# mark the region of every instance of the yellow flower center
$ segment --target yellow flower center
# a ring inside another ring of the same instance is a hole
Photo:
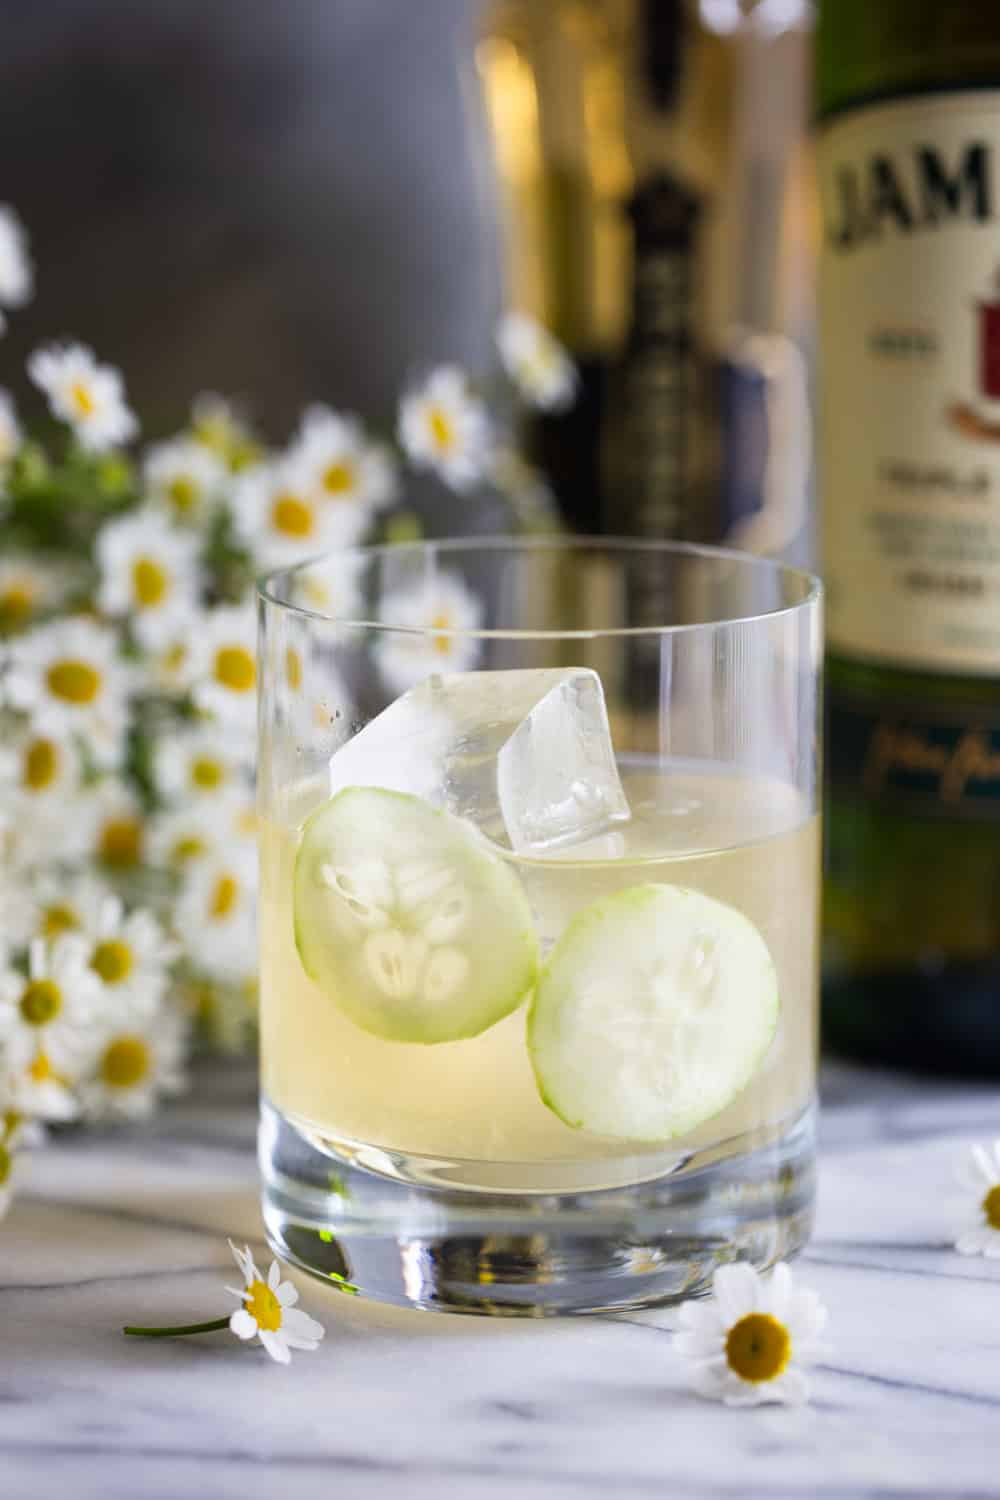
[[[31,614],[35,594],[27,583],[12,583],[0,595],[0,629],[12,629],[23,623]]]
[[[191,511],[198,499],[198,488],[192,477],[185,475],[177,475],[169,484],[167,488],[167,494],[170,501],[178,513],[185,515]]]
[[[1000,1230],[1000,1185],[991,1188],[984,1198],[982,1204],[982,1209],[985,1217],[991,1228]]]
[[[205,844],[197,835],[189,834],[181,837],[174,842],[170,852],[171,862],[175,864],[182,864],[188,860],[199,856],[205,852]]]
[[[70,389],[70,396],[79,416],[86,417],[92,416],[96,408],[92,394],[86,385],[81,382],[75,382]]]
[[[341,497],[353,490],[355,486],[355,473],[353,465],[344,461],[338,461],[329,465],[324,472],[322,478],[322,484],[325,491],[333,497]]]
[[[118,940],[104,940],[97,944],[91,959],[90,966],[107,985],[115,985],[125,981],[133,967],[133,955],[128,945]]]
[[[247,1310],[255,1320],[260,1330],[267,1331],[275,1331],[280,1328],[282,1320],[282,1308],[276,1296],[263,1281],[256,1278],[245,1292]]]
[[[148,1075],[150,1068],[150,1056],[147,1044],[140,1036],[122,1035],[111,1042],[105,1050],[100,1063],[100,1077],[109,1088],[124,1089],[136,1086]]]
[[[219,877],[214,886],[209,907],[209,916],[215,920],[223,920],[231,914],[239,896],[239,884],[233,876],[224,874]]]
[[[454,643],[445,635],[436,635],[431,642],[432,650],[442,655],[450,655]],[[445,612],[440,612],[431,617],[430,628],[436,631],[450,630],[453,623],[450,616]]]
[[[23,1019],[29,1026],[42,1027],[52,1022],[60,1013],[63,1002],[60,987],[51,979],[30,980],[22,993],[20,1001],[20,1012]]]
[[[302,662],[300,654],[294,647],[289,646],[286,650],[285,661],[287,683],[292,692],[298,692],[302,685],[303,673]]]
[[[449,452],[455,444],[455,433],[453,421],[445,409],[438,405],[434,405],[428,411],[427,420],[432,440],[436,448],[443,453]]]
[[[218,650],[215,657],[214,672],[215,679],[229,690],[240,693],[252,692],[256,684],[256,665],[254,655],[243,646],[225,646]]]
[[[60,1076],[54,1068],[48,1055],[43,1049],[38,1051],[28,1071],[33,1082],[40,1084],[51,1081],[62,1082]]]
[[[24,756],[22,775],[22,786],[33,792],[42,791],[51,784],[58,774],[59,764],[59,757],[57,749],[53,742],[43,737],[30,742]]]
[[[52,695],[72,704],[83,705],[93,702],[101,689],[101,677],[94,667],[81,659],[65,658],[51,664],[47,672],[47,686]]]
[[[272,507],[272,522],[275,529],[290,537],[301,538],[310,536],[314,528],[314,517],[312,509],[308,504],[292,494],[282,494],[276,498]]]
[[[212,790],[221,785],[225,778],[225,769],[219,761],[207,756],[198,756],[191,763],[189,770],[191,785],[202,790]]]
[[[0,1188],[9,1180],[12,1167],[12,1154],[5,1145],[0,1144]]]
[[[57,937],[66,932],[77,929],[80,924],[77,914],[68,906],[56,903],[47,907],[44,912],[41,925],[41,934],[50,939]]]
[[[134,561],[132,568],[132,578],[134,597],[141,608],[152,608],[162,603],[169,589],[169,575],[153,558],[142,556]]]
[[[753,1313],[743,1317],[729,1330],[725,1348],[726,1358],[730,1368],[743,1380],[758,1383],[774,1379],[785,1370],[791,1354],[791,1342],[786,1326],[769,1314]]]
[[[111,818],[101,829],[98,847],[100,857],[108,864],[119,868],[132,867],[140,862],[143,838],[143,830],[140,821],[134,817]]]

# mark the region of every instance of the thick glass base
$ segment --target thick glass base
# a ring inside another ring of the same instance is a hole
[[[369,1298],[415,1308],[500,1315],[533,1316],[643,1307],[690,1297],[706,1290],[716,1266],[740,1258],[762,1269],[802,1248],[811,1230],[814,1192],[815,1111],[812,1107],[763,1145],[680,1161],[672,1172],[629,1186],[582,1192],[468,1191],[404,1179],[388,1157],[383,1171],[357,1165],[357,1155],[307,1138],[264,1100],[259,1145],[264,1217],[269,1241],[276,1254],[316,1276]]]

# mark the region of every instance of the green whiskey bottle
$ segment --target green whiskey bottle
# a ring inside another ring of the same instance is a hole
[[[1000,1075],[1000,5],[974,0],[821,0],[817,68],[822,250],[820,283],[821,483],[828,604],[828,850],[825,1027],[831,1045],[858,1055],[906,1066]]]

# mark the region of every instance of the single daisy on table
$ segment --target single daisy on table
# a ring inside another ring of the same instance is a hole
[[[966,1162],[962,1164],[957,1175],[961,1185],[975,1195],[979,1220],[960,1234],[954,1247],[963,1255],[982,1255],[988,1258],[1000,1258],[1000,1139],[990,1146],[972,1145]]]
[[[399,442],[415,467],[433,469],[453,488],[459,491],[467,490],[484,476],[488,466],[491,443],[490,426],[485,406],[470,393],[468,381],[463,371],[456,366],[443,366],[432,371],[424,384],[408,393],[400,403]]]
[[[214,857],[190,862],[176,904],[173,927],[184,935],[186,954],[195,969],[211,978],[227,982],[240,982],[256,972],[256,915],[257,871],[254,847],[244,842],[222,848]]]
[[[224,491],[228,475],[226,465],[219,455],[194,438],[181,437],[151,446],[147,451],[143,466],[144,489],[148,499],[164,510],[176,521],[186,524],[199,523],[207,518]]]
[[[182,1093],[186,1085],[184,1065],[187,1048],[187,1023],[175,1007],[168,1004],[152,1010],[126,1001],[114,1003],[98,1025],[99,1042],[91,1065],[78,1087],[83,1117],[89,1119],[123,1118],[131,1120],[150,1117],[161,1097]]]
[[[256,721],[257,681],[256,652],[256,618],[251,606],[222,606],[206,613],[202,620],[198,637],[192,640],[192,673],[194,702],[200,710],[226,726],[229,733],[247,736],[243,742],[248,752]]]
[[[98,605],[106,615],[126,617],[137,642],[148,650],[165,650],[181,629],[189,628],[189,614],[197,599],[200,584],[199,539],[174,527],[164,515],[146,508],[103,526],[96,540],[96,558],[100,574]]]
[[[144,1337],[172,1337],[219,1331],[228,1328],[244,1343],[256,1337],[272,1359],[281,1364],[289,1364],[292,1349],[314,1351],[325,1334],[324,1326],[297,1307],[298,1291],[290,1282],[282,1282],[279,1264],[273,1260],[266,1280],[257,1269],[249,1245],[242,1250],[228,1241],[243,1280],[243,1286],[225,1288],[240,1300],[241,1306],[230,1315],[201,1323],[168,1327],[127,1326],[122,1330],[126,1335]]]
[[[143,907],[126,913],[123,904],[117,896],[108,896],[103,903],[95,923],[90,923],[85,931],[89,941],[88,965],[101,982],[103,999],[112,1001],[119,1010],[125,1005],[133,1018],[154,1015],[166,991],[170,966],[179,954],[179,947],[167,938],[155,916]]]
[[[23,435],[13,400],[5,389],[0,388],[0,479],[6,466],[13,459],[21,443]]]
[[[388,685],[394,692],[403,692],[433,673],[461,671],[470,669],[479,654],[480,642],[464,633],[480,629],[483,616],[482,604],[456,573],[443,572],[389,595],[383,602],[379,617],[382,623],[396,628],[379,634],[375,647],[378,666]]]
[[[96,760],[103,765],[117,764],[122,748],[122,738],[126,725],[126,697],[131,684],[131,672],[120,657],[118,637],[113,630],[84,616],[71,616],[40,625],[10,641],[3,687],[8,705],[29,715],[35,734],[54,737],[79,734]]]
[[[291,566],[309,556],[356,538],[345,534],[336,514],[313,485],[302,464],[284,459],[270,464],[261,464],[243,474],[235,483],[231,508],[234,528],[261,568],[267,569]]]
[[[28,360],[28,375],[46,395],[53,415],[69,424],[79,445],[90,452],[98,452],[127,443],[137,432],[137,421],[125,401],[123,382],[119,371],[111,366],[99,364],[93,352],[84,345],[54,345],[36,350]]]
[[[692,1362],[692,1382],[698,1393],[733,1406],[749,1406],[766,1402],[803,1403],[808,1397],[808,1384],[800,1366],[825,1352],[818,1341],[827,1321],[826,1309],[813,1291],[795,1285],[791,1271],[782,1262],[765,1278],[745,1262],[721,1266],[714,1273],[712,1298],[684,1303],[679,1309],[680,1330],[674,1337],[673,1348]]]
[[[66,580],[65,570],[41,562],[26,554],[9,556],[0,560],[0,634],[22,629],[30,624],[37,615],[59,604],[63,597]],[[0,412],[0,448],[2,448],[2,412]]]
[[[136,794],[128,783],[115,776],[106,776],[92,789],[85,791],[78,799],[81,817],[88,819],[88,853],[109,874],[125,874],[138,868],[144,861],[147,832],[145,812]]]
[[[14,309],[25,305],[31,298],[34,284],[33,269],[28,250],[27,234],[18,216],[9,205],[0,204],[0,308]],[[5,328],[5,317],[0,309],[0,333]]]
[[[37,937],[30,945],[28,977],[8,966],[0,971],[0,1043],[4,1050],[5,1063],[23,1083],[19,1106],[43,1119],[68,1119],[77,1111],[71,1090],[92,1039],[91,1026],[100,1002],[99,982],[86,963],[87,947],[75,935],[65,935],[50,943]]]
[[[245,747],[235,746],[230,738],[213,726],[200,726],[163,735],[155,743],[152,759],[153,778],[159,795],[168,803],[190,798],[215,803],[219,798],[245,789],[247,784],[248,760]]]
[[[360,538],[374,513],[391,503],[396,493],[397,478],[391,457],[385,448],[367,439],[361,420],[322,405],[314,405],[304,412],[299,434],[292,446],[291,455],[296,464],[301,464],[310,486],[334,507],[339,533],[338,541],[345,545]]]
[[[573,401],[577,386],[577,373],[574,365],[561,344],[535,319],[522,313],[510,312],[502,318],[498,328],[497,341],[503,366],[525,400],[538,409],[549,411],[563,410]]]

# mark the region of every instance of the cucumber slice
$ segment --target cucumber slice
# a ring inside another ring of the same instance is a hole
[[[470,824],[411,795],[377,788],[352,787],[341,791],[311,815],[304,827],[294,870],[294,920],[296,944],[305,971],[352,1021],[367,1032],[395,1041],[438,1043],[476,1036],[516,1008],[533,985],[537,974],[538,946],[527,898],[514,873]]]
[[[744,1088],[764,1057],[775,1032],[779,1008],[777,974],[760,932],[742,913],[696,891],[663,884],[646,884],[621,891],[586,908],[564,931],[539,978],[528,1019],[528,1044],[540,1093],[546,1105],[568,1125],[613,1138],[656,1143],[683,1134],[719,1113]]]

